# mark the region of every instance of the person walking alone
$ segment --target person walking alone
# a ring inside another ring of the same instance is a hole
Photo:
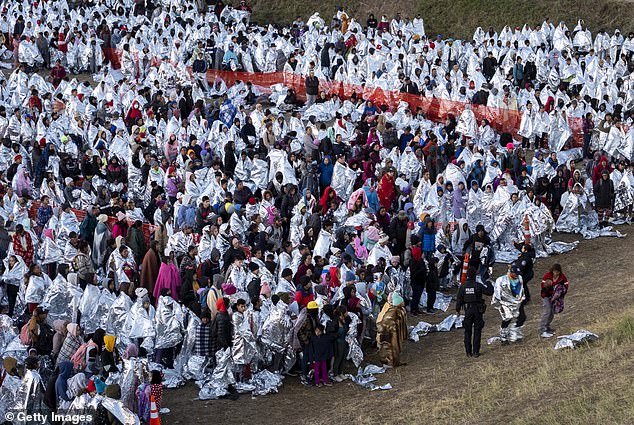
[[[544,276],[541,283],[541,293],[543,309],[542,316],[540,322],[539,329],[540,337],[545,338],[551,338],[554,334],[555,330],[550,327],[555,314],[561,313],[564,308],[564,298],[568,290],[569,283],[563,272],[560,264],[553,264],[550,270]]]

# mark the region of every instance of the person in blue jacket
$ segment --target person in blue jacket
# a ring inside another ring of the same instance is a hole
[[[429,261],[433,255],[436,249],[436,233],[435,224],[433,220],[428,216],[427,216],[420,231],[419,236],[422,242],[422,248],[425,259]]]

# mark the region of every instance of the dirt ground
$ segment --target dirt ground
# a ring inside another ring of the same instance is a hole
[[[182,388],[164,392],[163,406],[171,408],[172,413],[161,417],[163,424],[184,424],[212,420],[220,424],[353,423],[449,423],[453,425],[465,423],[550,423],[600,423],[595,421],[535,420],[535,407],[549,407],[548,399],[554,396],[573,403],[593,388],[593,374],[598,379],[611,368],[617,368],[616,359],[606,359],[605,369],[578,373],[574,369],[575,364],[596,363],[605,357],[600,350],[608,349],[602,345],[569,352],[553,351],[555,339],[541,340],[536,330],[542,308],[539,293],[540,276],[555,262],[560,262],[571,284],[564,313],[556,316],[553,325],[561,336],[582,329],[598,332],[609,327],[606,319],[630,311],[633,298],[630,254],[634,248],[634,236],[623,239],[601,238],[581,242],[578,248],[567,254],[538,260],[535,267],[535,278],[530,284],[533,300],[527,307],[528,320],[525,326],[526,341],[508,346],[486,345],[486,338],[496,334],[500,321],[497,310],[489,307],[485,315],[482,356],[475,360],[464,355],[462,330],[426,335],[417,344],[407,340],[401,358],[408,364],[378,376],[378,384],[391,383],[393,390],[370,392],[348,381],[326,388],[303,387],[297,378],[286,378],[279,393],[253,399],[247,394],[234,401],[225,400],[197,401],[198,388],[193,382]],[[571,391],[559,394],[550,379],[564,372],[550,370],[549,365],[561,364],[562,360],[573,369],[565,371]],[[422,320],[436,324],[453,311],[453,304],[447,312],[408,318],[411,326]],[[379,364],[374,350],[366,353],[365,361]],[[557,235],[555,239],[568,241],[581,239],[575,235]],[[624,360],[622,367],[632,371],[632,360]],[[496,266],[495,275],[503,274],[505,266]],[[623,234],[633,230],[626,226],[619,228]],[[623,359],[631,359],[630,353],[618,356]],[[630,420],[610,422],[615,423],[634,423]],[[609,393],[611,383],[604,383]],[[615,369],[615,375],[623,372]]]

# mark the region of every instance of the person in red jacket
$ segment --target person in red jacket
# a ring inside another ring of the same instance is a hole
[[[140,105],[138,101],[134,100],[132,103],[130,108],[126,116],[126,125],[130,128],[134,125],[136,125],[138,119],[142,118],[142,113],[140,109]]]
[[[306,308],[311,301],[314,301],[315,297],[312,288],[312,282],[309,276],[304,276],[299,279],[299,283],[297,286],[297,290],[294,299],[297,303],[300,309],[302,308]]]
[[[250,13],[252,13],[252,10],[250,6],[248,5],[247,4],[245,0],[242,0],[237,8],[237,10],[244,11]]]
[[[540,336],[544,338],[551,338],[554,334],[554,330],[550,326],[554,317],[554,314],[562,312],[564,307],[564,298],[568,290],[569,283],[563,272],[560,264],[553,264],[549,272],[544,275],[541,284],[541,295],[543,302],[543,308],[542,317],[540,321],[539,330]]]
[[[31,91],[31,95],[28,101],[28,107],[31,113],[33,113],[37,112],[37,114],[41,113],[42,111],[42,103],[37,90],[36,89],[32,89]]]
[[[377,194],[379,199],[380,205],[384,207],[389,211],[396,196],[395,185],[395,179],[396,171],[392,166],[383,176],[380,181],[378,187]]]
[[[606,170],[610,173],[612,171],[609,165],[608,160],[606,156],[601,156],[601,157],[598,164],[594,167],[592,175],[592,181],[594,186],[601,178],[602,170]]]
[[[50,73],[50,77],[53,85],[56,89],[62,79],[66,78],[66,71],[62,64],[60,60],[58,59],[55,64],[55,66],[51,69]]]
[[[22,258],[27,266],[29,267],[33,264],[34,250],[33,244],[31,236],[28,232],[25,232],[22,224],[18,224],[16,227],[16,231],[12,238],[13,248],[14,252]]]

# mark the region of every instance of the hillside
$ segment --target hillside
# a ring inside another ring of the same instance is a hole
[[[480,26],[486,29],[491,25],[499,32],[504,25],[521,26],[526,22],[532,25],[541,24],[547,16],[555,25],[561,20],[567,21],[569,29],[573,29],[578,19],[583,18],[593,33],[602,28],[612,34],[614,29],[618,28],[625,34],[634,30],[634,4],[630,1],[560,0],[556,1],[542,0],[452,0],[388,2],[373,0],[354,0],[345,2],[330,0],[313,1],[307,0],[251,0],[254,13],[253,17],[259,24],[278,23],[290,23],[297,15],[307,19],[312,13],[317,12],[328,22],[339,6],[343,6],[345,10],[364,24],[369,13],[374,13],[378,20],[383,13],[391,19],[397,12],[401,12],[403,17],[412,17],[419,13],[423,16],[428,36],[440,34],[445,37],[464,38],[471,38],[476,27]]]

